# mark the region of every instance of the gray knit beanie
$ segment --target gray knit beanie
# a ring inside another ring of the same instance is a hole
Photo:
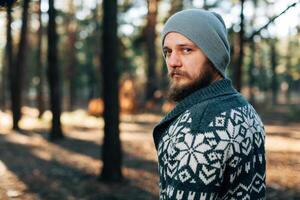
[[[162,31],[162,45],[164,42],[164,40],[167,34],[171,32],[175,32],[179,33],[183,35],[189,39],[199,47],[213,64],[218,71],[225,77],[225,70],[228,65],[230,61],[230,46],[227,37],[227,32],[225,24],[221,16],[215,12],[207,11],[199,9],[188,9],[176,13],[169,18],[166,23]]]

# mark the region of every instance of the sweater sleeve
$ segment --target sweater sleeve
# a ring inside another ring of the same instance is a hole
[[[253,108],[249,105],[244,105],[246,106],[229,109],[214,115],[207,123],[202,123],[196,118],[188,111],[178,118],[170,128],[160,144],[159,148],[160,156],[159,160],[161,179],[161,199],[174,199],[178,200],[183,199],[193,200],[200,199],[221,199],[225,198],[241,199],[251,197],[251,199],[258,199],[263,198],[265,185],[264,132],[262,123]],[[201,123],[201,129],[197,130],[193,127],[195,123]]]
[[[194,122],[189,111],[187,111],[172,124],[160,143],[158,150],[159,158],[160,182],[161,192],[160,199],[174,199],[178,200],[183,199],[193,200],[200,199],[206,200],[207,199],[217,199],[218,194],[221,189],[220,187],[222,183],[223,171],[221,160],[218,156],[206,137],[204,132],[200,133],[191,131],[191,126]]]

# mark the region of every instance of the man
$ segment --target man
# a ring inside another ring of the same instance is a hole
[[[228,42],[226,29],[223,19],[217,13],[196,9],[180,11],[168,19],[162,31],[162,43],[165,60],[168,68],[170,83],[169,97],[177,102],[176,106],[154,129],[154,140],[158,153],[160,184],[160,199],[175,199],[202,200],[219,199],[254,200],[265,199],[265,163],[264,140],[265,135],[262,122],[252,106],[233,88],[230,80],[226,78],[225,70],[230,60],[230,47]]]

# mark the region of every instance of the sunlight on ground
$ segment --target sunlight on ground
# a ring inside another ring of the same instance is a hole
[[[270,125],[266,125],[265,127],[267,135],[266,140],[266,150],[271,151],[275,151],[296,152],[300,152],[300,123],[298,124],[292,124],[288,126]]]
[[[61,118],[66,139],[58,142],[49,142],[47,138],[50,125],[51,116],[48,112],[44,113],[41,119],[38,119],[38,113],[33,109],[26,108],[23,112],[25,114],[20,123],[20,127],[26,132],[20,133],[9,130],[11,127],[11,118],[9,113],[0,113],[1,119],[6,119],[0,123],[5,122],[6,126],[1,126],[0,131],[5,136],[1,138],[8,148],[15,145],[27,149],[34,158],[34,160],[28,160],[29,166],[25,168],[27,173],[31,174],[31,178],[29,179],[32,183],[37,182],[46,183],[49,181],[45,171],[55,176],[65,177],[69,173],[63,169],[57,168],[43,169],[47,166],[53,164],[81,172],[95,178],[99,175],[102,164],[100,151],[103,138],[103,119],[87,115],[86,111],[80,110],[63,113]],[[77,183],[91,185],[102,193],[112,194],[117,190],[121,192],[116,195],[122,199],[128,199],[127,196],[135,196],[131,194],[135,190],[145,191],[136,194],[144,197],[146,192],[156,198],[158,193],[158,180],[156,160],[156,154],[151,134],[151,130],[154,125],[160,118],[160,116],[149,114],[143,114],[139,115],[121,115],[120,133],[124,155],[123,163],[124,161],[123,172],[125,177],[130,181],[128,185],[124,185],[108,187],[100,183],[92,184],[82,181],[80,177],[74,177],[73,180],[56,180],[60,182],[51,182],[48,190],[60,190],[61,181],[71,184]],[[40,199],[37,193],[30,193],[31,189],[27,189],[28,182],[18,179],[18,173],[22,173],[22,169],[15,174],[4,164],[0,166],[0,173],[5,174],[6,177],[0,186],[5,192],[5,196],[13,197],[14,195],[22,199]],[[23,164],[23,159],[28,159],[18,152],[15,156],[15,162],[22,162]],[[39,162],[50,163],[46,165],[40,165]],[[14,187],[10,183],[18,184],[18,187]],[[68,199],[76,199],[72,194]],[[144,199],[154,199],[150,196]],[[28,167],[33,171],[28,171]],[[16,161],[21,158],[22,161]]]
[[[0,159],[0,199],[6,200],[6,198],[10,199],[14,199],[19,197],[22,196],[27,189],[26,184],[23,183],[18,177],[18,176],[8,169],[6,165]],[[31,194],[28,193],[24,199],[25,200],[33,199],[33,195],[32,197]]]
[[[295,124],[287,126],[273,125],[266,125],[265,127],[268,135],[266,139],[266,150],[275,151],[285,151],[300,152],[300,139],[300,128],[300,124]],[[126,141],[135,140],[151,140],[153,139],[147,135],[151,133],[153,126],[161,120],[162,116],[158,115],[149,114],[130,115],[126,114],[121,115],[121,120],[120,127],[122,140]],[[103,119],[88,115],[85,110],[80,109],[72,112],[64,112],[61,117],[61,120],[67,133],[77,128],[81,128],[81,130],[74,130],[78,133],[74,136],[83,139],[85,138],[81,136],[82,132],[88,132],[84,129],[95,129],[95,131],[103,132],[100,130],[104,125]],[[38,110],[34,108],[24,107],[22,109],[23,116],[20,122],[20,127],[25,130],[42,129],[49,129],[52,116],[51,111],[46,111],[40,120],[38,117]],[[2,133],[6,133],[12,127],[12,121],[11,114],[0,112],[0,129]],[[101,133],[101,138],[98,139],[93,137],[96,143],[100,143],[103,133]],[[140,134],[145,132],[148,134]],[[72,138],[73,132],[71,136]]]
[[[12,126],[12,118],[10,114],[2,112],[1,110],[0,113],[0,127],[1,131],[3,129],[5,130],[6,128],[6,130],[11,128]]]
[[[85,166],[89,166],[90,168],[89,172],[96,175],[102,164],[100,160],[91,158],[91,157],[83,155],[79,153],[76,153],[72,151],[68,151],[68,150],[48,141],[41,136],[37,134],[32,134],[29,138],[27,135],[17,134],[19,133],[9,134],[6,138],[10,143],[25,145],[31,150],[32,154],[39,158],[47,161],[54,160],[58,162],[62,162],[64,165],[68,165],[76,168],[81,169]]]

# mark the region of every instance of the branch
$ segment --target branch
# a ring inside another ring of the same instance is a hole
[[[255,36],[259,34],[262,30],[266,28],[276,19],[282,15],[288,10],[293,7],[297,5],[300,1],[296,2],[290,5],[283,11],[279,14],[271,18],[268,23],[267,23],[263,26],[257,30],[253,32],[249,38],[247,38],[247,41],[252,41],[254,37]]]

